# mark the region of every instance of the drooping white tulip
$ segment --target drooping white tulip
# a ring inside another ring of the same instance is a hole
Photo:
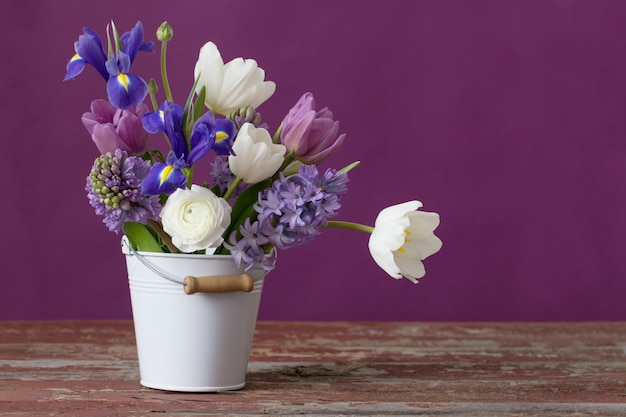
[[[276,86],[273,81],[264,81],[265,71],[259,67],[254,59],[236,58],[225,64],[217,47],[213,42],[207,42],[200,50],[199,57],[194,70],[194,77],[199,79],[196,92],[200,91],[203,86],[206,90],[205,104],[213,113],[226,115],[243,107],[248,106],[256,108],[265,101],[274,93]]]
[[[235,154],[228,157],[229,166],[233,174],[243,179],[246,183],[255,184],[272,176],[280,167],[284,161],[286,149],[285,145],[274,144],[268,130],[261,128],[257,128],[250,123],[246,123],[240,128],[233,146],[233,150]]]
[[[377,217],[374,229],[370,237],[368,246],[371,254],[376,263],[393,278],[400,279],[404,277],[416,283],[418,279],[425,275],[425,270],[422,260],[440,250],[443,242],[433,234],[440,221],[438,213],[417,211],[423,204],[418,201],[410,201],[404,203],[388,207],[382,210]]]

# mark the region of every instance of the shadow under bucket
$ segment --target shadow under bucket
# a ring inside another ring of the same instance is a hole
[[[186,276],[203,277],[218,276],[222,279],[239,279],[244,272],[242,268],[237,268],[229,255],[200,255],[142,252],[136,252],[130,248],[127,239],[122,239],[122,251],[126,256],[130,292],[140,371],[141,386],[170,391],[193,392],[211,392],[244,388],[248,362],[266,271],[260,270],[247,271],[252,277],[251,292],[238,291],[186,294],[183,283]]]

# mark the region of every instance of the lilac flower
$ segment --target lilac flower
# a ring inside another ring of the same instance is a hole
[[[150,136],[148,132],[143,128],[141,118],[148,110],[147,106],[142,103],[137,106],[133,106],[126,110],[122,110],[114,107],[105,100],[98,99],[91,102],[91,112],[84,113],[81,120],[89,132],[100,153],[114,152],[118,148],[135,155],[143,154],[147,148]]]
[[[230,250],[236,262],[248,265],[260,265],[263,261],[268,248],[273,246],[279,249],[285,249],[305,243],[318,234],[320,229],[328,224],[328,219],[336,215],[340,206],[339,201],[341,195],[347,191],[347,174],[341,174],[332,169],[327,170],[320,179],[316,166],[302,166],[297,174],[286,177],[281,174],[279,179],[274,182],[271,187],[259,194],[258,202],[254,207],[257,213],[257,221],[252,223],[248,220],[240,227],[238,235],[235,231],[230,237],[230,245],[225,242],[225,247]]]
[[[97,158],[87,179],[86,188],[91,206],[95,208],[96,214],[104,216],[103,222],[108,226],[109,230],[118,233],[123,229],[124,222],[133,222],[146,223],[149,219],[158,220],[161,207],[157,196],[144,196],[141,191],[141,185],[150,170],[150,163],[136,156],[129,156],[125,151],[118,149],[113,153],[109,152]]]
[[[288,113],[282,122],[281,141],[294,156],[298,160],[306,164],[318,164],[337,150],[345,138],[345,134],[338,136],[339,122],[334,121],[332,112],[326,108],[316,112],[314,99],[312,93],[305,93],[294,107]]]
[[[144,32],[142,23],[138,21],[131,31],[125,33],[118,39],[114,23],[113,28],[114,42],[116,47],[115,51],[109,51],[108,57],[104,50],[101,39],[95,31],[85,27],[82,34],[74,45],[76,53],[67,64],[67,70],[64,80],[71,80],[80,74],[88,64],[94,67],[107,83],[107,91],[110,103],[120,109],[127,109],[142,103],[148,91],[146,82],[140,77],[129,73],[130,67],[139,51],[152,52],[153,42],[147,43],[143,41]]]

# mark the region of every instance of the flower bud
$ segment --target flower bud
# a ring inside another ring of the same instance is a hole
[[[165,20],[160,26],[157,30],[156,34],[159,41],[164,41],[166,42],[172,39],[173,35],[173,29]]]
[[[151,94],[156,94],[158,91],[158,87],[154,78],[151,78],[148,84],[148,93]]]

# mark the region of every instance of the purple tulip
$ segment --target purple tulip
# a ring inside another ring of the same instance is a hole
[[[150,135],[143,127],[142,120],[142,116],[148,111],[148,107],[143,103],[125,110],[121,110],[113,106],[105,100],[101,99],[96,99],[91,104],[91,112],[84,113],[82,117],[82,122],[89,132],[99,151],[103,154],[120,149],[130,154],[139,155],[145,152],[148,146]]]
[[[316,112],[314,99],[312,93],[305,93],[284,119],[281,135],[281,141],[293,155],[296,159],[306,164],[318,164],[337,150],[345,138],[345,134],[338,136],[339,122],[334,121],[332,112],[326,108]]]

